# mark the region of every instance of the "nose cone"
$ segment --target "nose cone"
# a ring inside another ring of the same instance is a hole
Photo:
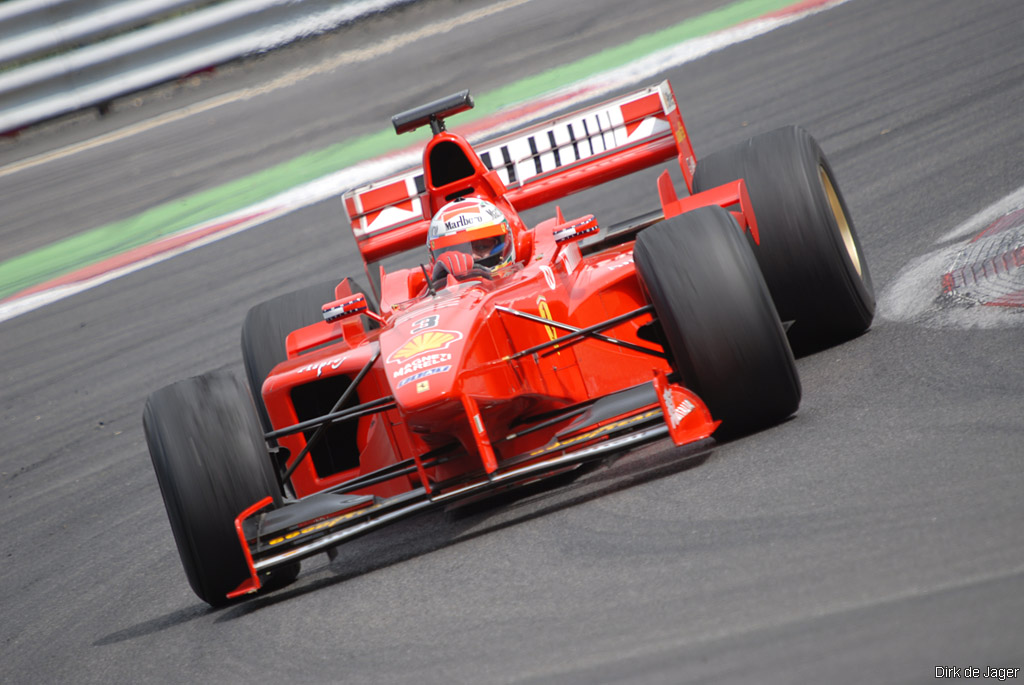
[[[479,360],[478,333],[487,319],[485,301],[495,289],[493,282],[471,280],[447,287],[396,317],[392,326],[382,331],[380,339],[384,371],[396,402],[409,424],[419,430],[444,432],[448,427],[432,423],[452,414],[450,405],[461,407],[462,376]],[[487,359],[495,357],[492,353],[482,355]]]
[[[438,329],[411,335],[385,358],[385,368],[394,394],[399,404],[407,409],[430,402],[451,391],[464,342],[463,333],[454,330]]]
[[[410,421],[418,420],[416,414],[453,398],[459,402],[455,389],[458,373],[462,366],[467,342],[465,331],[470,323],[462,320],[468,315],[457,306],[440,306],[435,309],[425,308],[417,314],[405,317],[397,322],[394,328],[381,336],[382,352],[385,372],[397,403]]]

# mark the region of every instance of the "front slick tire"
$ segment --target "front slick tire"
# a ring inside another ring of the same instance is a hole
[[[145,405],[143,421],[146,439],[180,557],[190,585],[199,598],[215,607],[228,603],[227,593],[237,588],[250,574],[234,525],[234,518],[246,508],[269,495],[280,505],[280,489],[274,477],[261,430],[248,393],[232,375],[218,372],[187,379],[163,388],[150,395]],[[296,564],[275,572],[272,585],[276,586],[294,580],[300,566]]]
[[[687,385],[708,405],[713,417],[723,422],[716,435],[737,436],[775,424],[796,412],[801,396],[801,386],[790,348],[767,289],[750,248],[733,217],[719,206],[698,209],[647,228],[638,235],[634,250],[636,268],[654,306],[673,365]]]
[[[854,338],[870,328],[876,306],[872,280],[853,221],[831,167],[817,141],[805,130],[794,125],[765,133],[700,159],[694,178],[695,193],[741,178],[745,180],[759,229],[760,243],[753,250],[782,321],[795,321],[789,332],[790,343],[799,354],[808,353]]]

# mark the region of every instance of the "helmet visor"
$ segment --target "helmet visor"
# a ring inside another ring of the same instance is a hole
[[[506,226],[502,223],[439,237],[431,241],[430,250],[434,259],[444,252],[455,251],[464,253],[474,258],[474,265],[492,270],[509,264],[512,248],[512,243]]]

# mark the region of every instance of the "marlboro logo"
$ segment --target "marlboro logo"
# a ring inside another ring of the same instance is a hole
[[[444,226],[447,231],[454,231],[461,228],[466,228],[484,223],[484,218],[478,214],[474,214],[460,213],[454,219],[445,219]]]

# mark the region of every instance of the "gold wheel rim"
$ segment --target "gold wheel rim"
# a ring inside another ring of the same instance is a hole
[[[858,275],[863,278],[861,262],[850,224],[840,202],[838,195],[830,178],[823,166],[819,164],[819,175],[847,253]]]

